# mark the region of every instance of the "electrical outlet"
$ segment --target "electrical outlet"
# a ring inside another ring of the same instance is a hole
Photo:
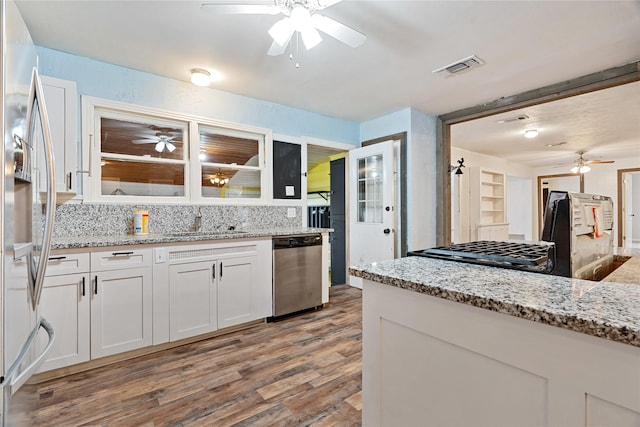
[[[158,264],[167,262],[167,258],[166,249],[164,248],[154,248],[154,251],[155,263],[159,263]]]
[[[296,216],[296,208],[288,208],[287,214],[288,218],[295,218]]]

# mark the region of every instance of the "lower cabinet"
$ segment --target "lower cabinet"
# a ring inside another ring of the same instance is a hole
[[[217,330],[217,316],[216,312],[217,300],[215,279],[216,269],[216,261],[212,260],[184,263],[169,266],[169,314],[170,340],[173,341]]]
[[[154,314],[156,318],[154,325],[154,344],[187,338],[271,316],[272,284],[272,274],[271,265],[272,259],[271,240],[263,240],[191,245],[166,248],[167,263],[154,265]],[[166,315],[159,315],[161,310],[166,310]],[[168,329],[168,335],[161,332]],[[165,316],[170,320],[164,323]],[[165,284],[164,277],[168,277]]]
[[[256,275],[256,255],[243,257],[231,258],[219,261],[219,269],[217,293],[218,293],[218,324],[219,328],[228,327],[248,322],[260,318],[256,310],[255,289],[260,284]]]
[[[38,313],[50,322],[54,329],[55,339],[53,346],[39,372],[63,367],[151,345],[152,341],[152,302],[151,249],[130,251],[110,251],[90,253],[58,254],[50,256]],[[43,348],[46,344],[46,335],[42,334],[39,345]]]
[[[152,248],[148,245],[143,249],[116,248],[106,251],[72,253],[68,251],[57,252],[50,257],[38,313],[52,324],[56,337],[52,348],[39,372],[60,368],[145,347],[188,338],[264,318],[272,315],[272,252],[270,239],[258,239]],[[44,333],[39,344],[43,349],[47,342]]]
[[[142,267],[121,270],[93,272],[91,303],[91,357],[94,359],[148,346],[152,344],[152,294],[151,267]]]
[[[90,360],[90,310],[89,277],[88,273],[46,277],[43,286],[40,308],[40,315],[45,318],[53,325],[55,333],[55,341],[46,360],[40,368],[40,372],[84,362]],[[43,349],[47,343],[47,334],[41,334],[40,345]]]

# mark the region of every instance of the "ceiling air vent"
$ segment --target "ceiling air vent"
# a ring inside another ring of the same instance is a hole
[[[495,122],[500,124],[504,123],[508,123],[526,120],[529,119],[529,116],[525,114],[520,114],[520,115],[508,118],[502,119]]]
[[[470,69],[484,64],[485,62],[477,56],[473,55],[471,56],[455,62],[446,66],[432,71],[432,73],[442,77],[448,77],[453,75]]]

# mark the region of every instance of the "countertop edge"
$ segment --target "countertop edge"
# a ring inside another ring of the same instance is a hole
[[[349,268],[349,274],[353,276],[451,301],[461,303],[507,315],[594,336],[629,345],[640,347],[640,323],[634,323],[631,327],[616,319],[607,319],[606,316],[600,319],[591,319],[578,313],[568,313],[566,307],[559,307],[555,310],[534,307],[516,302],[503,300],[498,297],[476,295],[469,291],[462,291],[448,288],[437,283],[437,279],[421,279],[420,282],[407,278],[402,278],[402,274],[389,274],[367,271],[368,266],[358,266]],[[561,286],[566,280],[567,293],[570,293],[571,283],[577,279],[560,278],[553,276],[552,280]],[[631,284],[604,282],[607,284],[625,286],[638,286]],[[595,288],[599,282],[592,282],[581,281]],[[438,261],[445,263],[458,264],[452,261]],[[509,274],[507,270],[500,269],[502,274]],[[487,277],[487,286],[491,286],[491,280]],[[640,285],[637,292],[640,296]],[[581,300],[578,305],[585,303]],[[536,275],[538,273],[526,273]]]
[[[77,249],[117,246],[163,244],[180,243],[187,243],[244,239],[268,238],[278,236],[309,234],[324,234],[332,232],[334,229],[326,228],[302,228],[296,229],[285,228],[281,229],[249,230],[241,230],[238,232],[230,231],[226,233],[213,232],[211,233],[203,232],[196,235],[175,235],[175,233],[162,233],[143,235],[86,236],[66,237],[60,237],[54,238],[50,248],[54,250]]]

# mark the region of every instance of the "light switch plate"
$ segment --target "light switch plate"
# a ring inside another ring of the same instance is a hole
[[[288,218],[295,218],[296,216],[296,208],[288,208],[287,214]]]
[[[293,186],[285,186],[285,196],[286,196],[290,197],[295,196],[295,187]]]

